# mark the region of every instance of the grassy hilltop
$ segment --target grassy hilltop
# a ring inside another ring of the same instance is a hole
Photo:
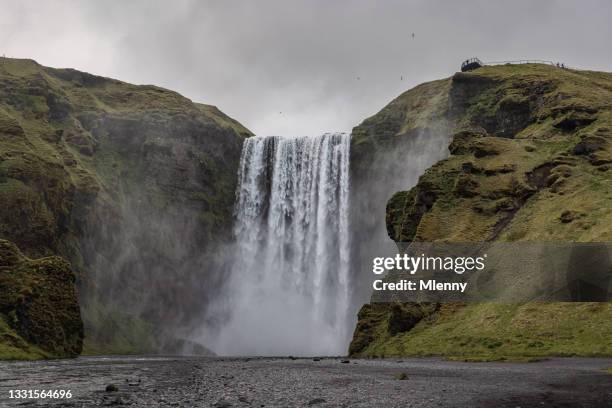
[[[235,188],[235,176],[243,138],[252,135],[248,130],[213,106],[195,103],[177,93],[150,85],[138,86],[73,70],[44,67],[31,60],[0,58],[0,237],[3,247],[19,249],[26,257],[39,260],[8,264],[4,261],[5,253],[0,254],[0,358],[53,356],[79,353],[83,334],[75,296],[67,296],[61,302],[49,303],[49,310],[34,317],[19,314],[20,305],[32,296],[53,296],[53,287],[27,284],[48,279],[42,269],[23,265],[53,264],[70,278],[65,285],[77,279],[85,330],[85,348],[91,352],[139,352],[163,350],[168,344],[156,344],[154,338],[165,338],[171,346],[181,344],[180,336],[174,337],[174,327],[188,324],[190,317],[186,310],[200,307],[202,289],[192,271],[213,243],[228,235]],[[53,345],[25,329],[33,325],[42,327],[63,316],[66,329],[65,346],[56,338]],[[177,308],[175,298],[181,295],[185,309]],[[64,314],[60,310],[76,308],[77,314]],[[18,296],[5,297],[6,293],[22,293]],[[188,245],[173,245],[180,240]],[[73,343],[74,336],[82,338]]]
[[[458,73],[450,78],[421,85],[404,93],[353,131],[355,156],[367,157],[369,151],[383,148],[417,132],[437,133],[446,129],[451,133],[450,156],[428,169],[412,190],[396,192],[388,201],[386,219],[388,234],[393,241],[456,242],[486,241],[587,242],[612,241],[612,73],[569,70],[538,64],[485,66],[469,73]],[[443,355],[455,358],[485,359],[534,357],[549,355],[612,356],[612,305],[591,303],[453,304],[429,305],[405,304],[369,304],[362,308],[349,353],[356,356]]]

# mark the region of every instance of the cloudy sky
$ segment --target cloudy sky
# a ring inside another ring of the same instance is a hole
[[[486,61],[529,59],[560,61],[575,67],[612,71],[612,1],[481,1],[309,0],[207,1],[203,0],[127,1],[0,0],[0,53],[10,57],[32,58],[45,65],[56,67],[70,67],[139,84],[154,84],[175,90],[195,101],[214,104],[259,135],[307,135],[330,131],[348,131],[402,92],[419,83],[452,75],[466,57],[477,56]]]

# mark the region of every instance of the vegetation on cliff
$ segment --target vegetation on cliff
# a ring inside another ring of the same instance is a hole
[[[213,106],[194,103],[177,93],[150,85],[138,86],[69,69],[56,69],[44,67],[31,60],[0,58],[0,238],[14,242],[29,258],[58,255],[69,261],[77,274],[86,329],[85,344],[88,351],[125,352],[157,351],[164,347],[152,340],[152,332],[166,331],[166,337],[174,336],[174,327],[185,324],[190,318],[173,300],[181,296],[185,308],[197,308],[204,299],[201,281],[192,275],[198,263],[198,273],[208,261],[202,259],[213,244],[229,234],[237,168],[243,139],[252,133]],[[178,238],[187,245],[175,245]]]
[[[44,357],[73,357],[81,353],[83,337],[83,325],[81,320],[74,275],[69,263],[59,257],[55,256],[32,260],[25,257],[13,243],[0,239],[0,325],[0,359],[28,359]]]
[[[428,169],[413,189],[396,193],[388,202],[386,220],[389,236],[396,242],[536,241],[541,242],[597,242],[612,241],[612,73],[570,70],[535,64],[484,67],[468,73],[457,73],[450,79],[422,85],[407,92],[353,131],[358,143],[375,143],[376,138],[400,138],[399,129],[412,126],[423,118],[423,112],[438,112],[426,117],[424,127],[433,127],[429,122],[439,119],[447,123],[451,140],[449,147],[450,156]],[[350,353],[358,356],[427,355],[432,354],[474,358],[494,358],[551,355],[612,355],[612,327],[609,323],[612,309],[609,304],[514,304],[446,304],[423,310],[423,305],[367,305],[361,310]],[[420,91],[445,84],[447,93],[424,101]],[[415,323],[398,332],[390,329],[390,321],[400,315]],[[386,122],[388,117],[399,118],[389,134]]]

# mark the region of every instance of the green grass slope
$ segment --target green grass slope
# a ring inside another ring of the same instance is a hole
[[[424,241],[430,242],[511,241],[554,242],[612,242],[612,73],[567,70],[545,65],[528,64],[485,67],[468,73],[457,73],[450,80],[446,97],[416,104],[423,85],[404,94],[377,115],[356,128],[357,137],[367,140],[377,138],[377,128],[369,130],[369,123],[382,122],[401,106],[401,119],[394,129],[410,126],[426,111],[441,112],[439,119],[448,122],[451,138],[450,157],[429,168],[412,190],[397,193],[388,201],[386,220],[389,236],[396,242]],[[507,305],[485,304],[400,305],[374,304],[362,307],[349,353],[358,356],[440,355],[460,358],[527,358],[551,355],[578,355],[593,356],[612,355],[612,304],[568,303]]]

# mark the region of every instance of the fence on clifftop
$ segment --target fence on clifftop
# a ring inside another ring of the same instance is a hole
[[[562,63],[545,60],[525,60],[503,61],[497,61],[483,62],[479,59],[475,57],[465,60],[461,65],[461,72],[470,71],[484,66],[501,65],[526,64],[542,64],[559,67],[559,68],[577,70],[577,68],[570,67]]]

